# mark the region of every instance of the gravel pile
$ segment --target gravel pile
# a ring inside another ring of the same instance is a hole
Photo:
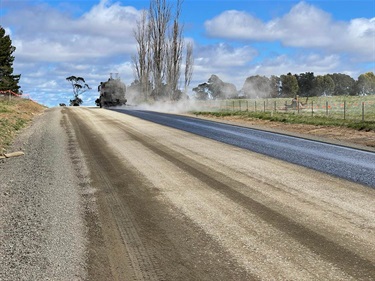
[[[63,125],[68,123],[60,108],[54,108],[46,111],[43,115],[38,117],[33,124],[21,134],[13,145],[12,150],[23,150],[26,154],[20,157],[4,159],[0,159],[0,280],[84,280],[87,274],[85,269],[87,240],[84,221],[85,205],[83,195],[89,187],[87,172],[83,164],[82,157],[76,145],[73,132],[69,131],[69,126]]]

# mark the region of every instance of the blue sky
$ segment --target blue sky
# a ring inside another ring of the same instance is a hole
[[[262,75],[269,76],[290,73],[314,72],[316,76],[331,73],[345,73],[356,79],[360,74],[370,71],[375,72],[375,0],[285,1],[249,0],[220,1],[214,0],[184,0],[181,19],[184,24],[184,38],[194,44],[194,71],[191,87],[207,81],[212,74],[218,75],[223,81],[232,83],[240,90],[246,78],[252,75]],[[93,89],[82,96],[85,105],[94,105],[94,101],[98,95],[96,89],[101,81],[106,81],[111,72],[119,73],[123,81],[128,85],[134,80],[131,56],[135,54],[136,47],[133,36],[133,30],[142,9],[147,8],[150,1],[72,0],[0,0],[0,23],[10,35],[15,48],[14,74],[22,74],[20,82],[21,89],[33,99],[48,106],[55,106],[62,102],[67,103],[72,96],[71,88],[65,78],[72,75],[85,77],[86,81]]]

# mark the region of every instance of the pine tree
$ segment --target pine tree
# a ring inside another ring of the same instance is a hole
[[[5,29],[0,25],[0,91],[10,90],[16,93],[19,93],[19,88],[18,83],[21,75],[13,75],[13,67],[12,67],[14,59],[12,55],[16,48],[12,46],[12,42],[9,35],[5,35]]]

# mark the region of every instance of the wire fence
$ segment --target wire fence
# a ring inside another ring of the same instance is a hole
[[[204,101],[200,102],[200,110],[205,111],[248,112],[274,112],[294,114],[301,114],[301,115],[314,117],[323,116],[337,119],[365,121],[375,121],[375,96],[371,97],[317,97],[306,99],[274,98],[276,99],[241,99]]]
[[[4,91],[0,91],[0,98],[3,100],[7,100],[9,101],[13,99],[11,98],[22,98],[31,100],[30,96],[27,94],[22,94],[22,95],[12,92],[14,91],[6,90],[2,90]]]

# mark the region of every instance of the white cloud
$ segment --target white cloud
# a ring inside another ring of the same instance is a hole
[[[129,85],[134,76],[131,67],[130,56],[136,52],[136,47],[133,35],[133,29],[141,11],[129,6],[122,6],[120,3],[102,0],[85,13],[78,16],[56,9],[46,4],[40,3],[24,2],[16,7],[14,2],[9,3],[10,13],[6,14],[2,20],[5,24],[6,33],[11,35],[12,43],[16,48],[14,66],[15,73],[21,73],[21,89],[26,94],[30,94],[31,98],[49,106],[54,106],[61,102],[68,103],[72,95],[71,88],[65,78],[71,75],[84,77],[88,83],[93,89],[83,95],[84,103],[93,105],[98,94],[96,88],[99,83],[106,80],[111,72],[119,72],[121,76]]]
[[[22,59],[32,61],[36,60],[41,61],[55,62],[78,61],[86,59],[105,57],[124,53],[127,54],[135,52],[135,46],[133,38],[133,29],[140,12],[132,7],[121,6],[117,3],[110,5],[108,1],[103,0],[98,4],[93,6],[91,10],[77,19],[56,10],[51,7],[44,5],[33,5],[25,9],[20,10],[6,16],[8,22],[12,25],[17,20],[22,19],[17,25],[17,31],[13,36],[14,45],[17,49],[17,55]]]
[[[202,46],[197,49],[195,55],[195,64],[204,66],[203,65],[217,69],[218,68],[223,68],[243,66],[248,64],[257,54],[257,51],[253,48],[249,46],[243,46],[235,48],[228,44],[224,43],[220,43],[215,45]]]
[[[304,2],[301,2],[296,5],[286,14],[282,17],[265,22],[245,12],[232,10],[226,11],[214,18],[205,22],[206,31],[209,36],[227,39],[257,41],[279,41],[285,46],[309,48],[319,48],[325,51],[332,52],[347,52],[355,55],[366,61],[375,61],[375,18],[369,19],[363,18],[353,19],[349,22],[335,21],[332,19],[331,15],[320,9]]]
[[[269,33],[262,31],[267,28],[265,24],[260,20],[242,11],[233,10],[229,10],[224,12],[218,16],[211,20],[205,21],[205,27],[207,32],[209,36],[223,38],[240,39],[263,40],[268,40],[272,39]]]
[[[245,78],[243,72],[249,68],[249,63],[257,56],[258,52],[253,48],[249,46],[244,46],[234,47],[226,43],[218,43],[220,44],[201,46],[195,43],[194,52],[194,70],[192,83],[193,87],[201,83],[206,82],[211,75],[214,74],[218,75],[223,81],[235,84],[237,87],[242,84]]]
[[[138,20],[140,15],[139,11],[132,7],[121,6],[119,3],[110,4],[110,1],[106,0],[101,0],[99,4],[95,6],[88,12],[82,16],[82,18],[78,20],[77,25],[83,32],[89,30],[91,34],[96,34],[100,36],[109,37],[116,39],[116,38],[129,36],[133,38],[133,29],[137,20]]]
[[[337,68],[342,65],[339,55],[329,55],[325,56],[315,53],[309,54],[303,54],[291,57],[286,55],[282,55],[272,58],[266,60],[261,63],[256,64],[252,70],[250,74],[255,76],[256,74],[269,76],[274,75],[281,75],[290,72],[293,74],[297,74],[307,72],[312,72],[316,75],[331,73],[336,72]]]

